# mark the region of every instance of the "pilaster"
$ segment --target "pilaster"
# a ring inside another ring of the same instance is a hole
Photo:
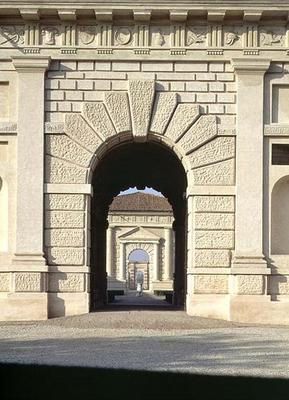
[[[120,243],[120,258],[119,256],[120,261],[119,278],[119,280],[124,281],[126,280],[126,264],[127,260],[126,259],[125,244],[121,242]]]
[[[233,262],[233,272],[239,273],[239,269],[242,268],[257,270],[263,270],[266,275],[268,272],[267,264],[263,254],[263,133],[264,75],[270,65],[270,60],[244,59],[234,59],[232,62],[237,78],[237,110],[236,173],[236,233],[235,256]]]
[[[43,227],[44,165],[44,84],[45,74],[50,62],[50,58],[30,57],[16,57],[12,60],[18,75],[18,108],[17,169],[18,178],[17,181],[17,220],[16,243],[14,263],[18,264],[33,265],[45,265],[45,260],[43,250]]]
[[[113,271],[113,258],[114,240],[114,230],[112,227],[108,227],[107,232],[106,250],[107,252],[106,257],[107,273],[108,277],[112,277]]]
[[[164,276],[165,280],[172,280],[172,268],[173,264],[172,253],[172,229],[170,228],[165,228],[165,251],[164,270]]]
[[[154,277],[154,281],[159,281],[160,279],[159,262],[159,243],[155,243],[153,244],[154,248],[154,261],[153,265]]]

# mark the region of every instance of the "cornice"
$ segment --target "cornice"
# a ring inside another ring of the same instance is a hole
[[[231,63],[235,72],[239,74],[264,74],[269,68],[271,60],[262,59],[250,58],[248,59],[232,59]]]
[[[170,1],[144,1],[140,0],[132,1],[57,1],[27,1],[11,0],[9,1],[1,1],[0,8],[0,17],[13,17],[22,18],[25,20],[36,20],[50,18],[58,18],[61,20],[71,20],[87,18],[93,18],[106,21],[121,18],[131,18],[142,20],[147,18],[146,13],[150,13],[152,18],[183,22],[187,19],[201,18],[210,21],[220,21],[231,18],[251,22],[271,18],[288,19],[289,4],[289,0],[274,2],[265,0],[259,1],[229,1],[217,2],[213,0],[204,2],[191,0],[184,0],[180,2]]]
[[[12,60],[15,69],[19,72],[26,72],[45,71],[48,69],[50,62],[50,57],[26,57],[20,56],[18,57],[13,57]]]

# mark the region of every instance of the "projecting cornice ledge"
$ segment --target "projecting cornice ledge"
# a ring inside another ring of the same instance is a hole
[[[253,58],[249,59],[243,59],[239,58],[237,59],[233,59],[232,58],[231,63],[235,72],[239,74],[263,74],[269,69],[271,60],[267,59],[257,59]]]
[[[166,2],[162,1],[83,1],[79,0],[73,2],[56,0],[52,1],[17,1],[9,0],[0,2],[0,17],[20,17],[25,20],[36,21],[45,18],[58,18],[65,21],[75,21],[78,17],[82,19],[86,17],[90,18],[94,15],[97,20],[106,21],[111,21],[119,17],[124,18],[132,18],[136,21],[148,21],[151,17],[157,19],[162,18],[169,19],[173,22],[183,23],[188,19],[203,19],[212,22],[222,22],[224,18],[228,19],[232,18],[242,20],[249,23],[258,22],[264,17],[266,20],[270,17],[280,19],[287,20],[288,14],[289,0],[281,2],[263,1],[231,1],[217,2],[213,0],[201,2],[202,1],[183,0],[178,3],[171,1]]]
[[[51,58],[49,57],[26,57],[21,56],[17,57],[13,57],[12,60],[15,69],[19,72],[30,72],[41,71],[41,69],[44,73],[48,68],[50,64]]]

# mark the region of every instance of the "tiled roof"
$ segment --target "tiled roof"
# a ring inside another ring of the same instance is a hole
[[[148,212],[146,211],[157,212],[172,212],[172,208],[167,199],[163,197],[147,193],[137,192],[130,194],[124,195],[120,195],[114,198],[114,199],[110,206],[109,211],[135,211],[139,212],[141,211]]]

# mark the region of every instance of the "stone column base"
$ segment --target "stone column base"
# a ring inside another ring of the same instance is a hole
[[[21,265],[30,267],[31,265],[36,266],[45,266],[46,264],[46,260],[43,253],[16,253],[12,259],[12,265],[17,265],[15,266]]]
[[[230,296],[225,294],[187,294],[186,301],[186,310],[187,314],[193,316],[197,316],[207,318],[211,318],[229,320],[230,316],[229,312],[230,308]]]
[[[233,296],[232,294],[230,301],[230,321],[256,324],[254,323],[263,324],[289,324],[289,317],[288,313],[289,309],[289,305],[287,302],[287,307],[283,305],[284,310],[282,311],[282,303],[272,302],[271,297],[267,295],[259,296],[261,295],[239,295]],[[285,308],[287,315],[281,315],[284,314]],[[283,321],[284,316],[286,317]]]
[[[2,293],[0,299],[0,320],[5,321],[21,321],[42,320],[46,320],[48,317],[48,298],[47,293]]]
[[[252,270],[264,271],[264,273],[269,274],[270,274],[270,268],[268,268],[267,262],[264,256],[263,255],[253,256],[247,256],[235,255],[232,261],[232,264],[231,273],[238,273],[237,271],[241,271],[245,269]],[[235,271],[236,270],[236,272],[232,272]]]
[[[48,293],[48,318],[52,318],[65,316],[78,315],[89,313],[89,300],[90,294],[86,292],[77,293],[75,292],[73,293]]]

